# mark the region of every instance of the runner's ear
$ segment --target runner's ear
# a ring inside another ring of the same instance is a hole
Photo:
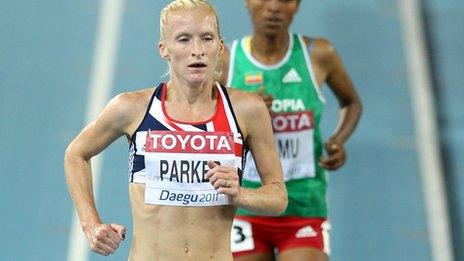
[[[159,42],[158,47],[160,55],[163,59],[169,61],[169,54],[167,50],[166,44],[163,42]]]

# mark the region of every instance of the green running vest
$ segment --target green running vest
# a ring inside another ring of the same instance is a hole
[[[250,35],[232,43],[227,86],[256,93],[260,87],[264,86],[264,91],[274,97],[271,115],[275,141],[281,159],[289,200],[289,204],[282,216],[321,217],[327,217],[326,190],[327,182],[324,170],[319,166],[318,161],[323,152],[323,145],[319,125],[324,104],[324,100],[315,80],[311,65],[307,47],[302,36],[298,34],[290,34],[289,48],[284,58],[275,65],[264,65],[252,57],[250,51]],[[243,173],[243,187],[258,188],[261,184],[250,152],[247,158],[247,163]],[[238,215],[253,215],[252,213],[239,208]]]

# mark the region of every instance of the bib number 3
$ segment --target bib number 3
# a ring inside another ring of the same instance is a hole
[[[254,244],[251,224],[247,221],[235,219],[233,223],[231,234],[231,248],[232,252],[237,252],[250,250],[254,249]]]

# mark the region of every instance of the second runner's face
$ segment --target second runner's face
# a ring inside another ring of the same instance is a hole
[[[297,13],[299,4],[298,0],[246,0],[246,4],[252,19],[254,26],[255,32],[262,33],[270,35],[275,35],[281,33],[287,33],[290,25],[293,19],[293,16]]]
[[[167,30],[164,41],[160,42],[159,47],[161,56],[170,62],[171,70],[171,77],[176,77],[191,83],[201,83],[213,79],[214,74],[219,56],[223,49],[223,41],[219,38],[216,18],[212,10],[204,8],[189,10],[180,10],[169,12],[166,26]]]

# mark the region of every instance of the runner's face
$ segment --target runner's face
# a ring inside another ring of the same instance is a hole
[[[213,78],[219,56],[223,49],[223,41],[219,38],[216,18],[214,12],[205,8],[201,8],[190,10],[179,10],[169,13],[166,25],[167,31],[164,39],[159,45],[160,53],[162,57],[170,62],[171,70],[171,76],[180,78],[192,83],[199,82],[204,82]]]
[[[299,1],[295,0],[246,0],[247,7],[252,18],[254,26],[255,32],[259,33],[263,33],[269,35],[275,35],[281,33],[287,33],[290,25],[294,16],[298,10]]]

